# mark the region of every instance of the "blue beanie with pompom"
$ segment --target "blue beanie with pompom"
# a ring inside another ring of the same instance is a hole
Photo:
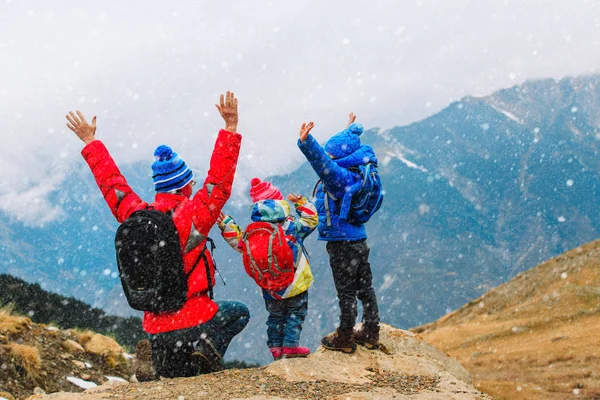
[[[348,156],[358,150],[361,146],[360,136],[363,132],[364,129],[362,124],[356,123],[352,123],[344,130],[331,137],[326,143],[324,147],[325,151],[330,154],[334,158],[340,158]]]
[[[156,192],[167,192],[179,190],[186,186],[194,177],[192,172],[178,154],[172,150],[169,146],[161,145],[156,148],[154,154],[155,160],[152,165],[153,177],[154,184]]]

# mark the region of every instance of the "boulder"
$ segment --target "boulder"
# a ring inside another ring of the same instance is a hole
[[[121,346],[113,339],[109,337],[100,334],[94,333],[93,334],[83,335],[80,337],[80,341],[83,345],[86,352],[97,355],[104,356],[117,357],[123,353]]]
[[[190,378],[166,379],[141,383],[130,383],[117,386],[105,385],[87,391],[83,394],[68,393],[58,393],[46,396],[44,400],[73,400],[77,399],[96,400],[112,398],[159,400],[182,397],[186,399],[217,398],[224,400],[271,400],[314,399],[383,400],[393,399],[402,400],[490,400],[490,397],[474,388],[470,375],[458,362],[426,342],[416,334],[382,324],[381,337],[382,349],[373,351],[359,346],[355,354],[346,354],[320,348],[307,358],[283,359],[272,363],[266,367],[224,371]]]

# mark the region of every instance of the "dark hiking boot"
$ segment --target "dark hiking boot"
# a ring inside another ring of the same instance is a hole
[[[322,338],[321,341],[322,346],[327,349],[337,351],[341,351],[345,353],[353,353],[356,349],[356,345],[354,340],[353,331],[352,329],[345,329],[343,330],[338,328],[336,331]]]
[[[205,374],[225,370],[221,362],[222,357],[209,339],[200,339],[197,343],[191,356],[193,361],[197,364],[198,370],[198,374]]]
[[[145,339],[138,342],[136,346],[136,367],[135,374],[138,381],[141,382],[151,381],[156,379],[152,364],[152,345],[149,339]]]
[[[375,350],[379,348],[379,325],[367,325],[363,323],[355,326],[353,331],[354,339],[357,344],[362,345],[371,350]]]

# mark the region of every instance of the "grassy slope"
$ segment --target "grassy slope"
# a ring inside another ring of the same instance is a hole
[[[509,282],[487,293],[480,298],[430,324],[412,329],[420,334],[429,342],[444,350],[466,367],[472,375],[477,388],[499,399],[542,399],[546,400],[572,398],[600,399],[600,308],[600,241],[595,241],[565,253],[521,274]]]

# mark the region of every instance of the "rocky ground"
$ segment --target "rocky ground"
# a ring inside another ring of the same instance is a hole
[[[361,348],[351,355],[319,349],[316,353],[305,359],[286,359],[275,362],[266,367],[241,370],[230,370],[191,378],[165,379],[153,382],[109,384],[78,394],[70,393],[34,396],[29,400],[118,399],[145,399],[152,400],[175,399],[181,400],[210,399],[228,400],[233,399],[269,400],[306,399],[364,399],[368,400],[409,399],[421,400],[430,399],[482,400],[491,398],[473,388],[469,374],[462,366],[442,352],[428,344],[415,334],[384,325],[382,333],[382,341],[385,346],[384,351],[371,351]]]
[[[430,342],[447,352],[467,368],[472,375],[476,387],[497,399],[524,400],[554,400],[575,399],[600,400],[600,299],[600,240],[580,247],[552,259],[516,277],[512,280],[437,321],[413,330]]]
[[[7,310],[0,310],[0,399],[23,399],[35,393],[48,393],[61,391],[70,392],[81,392],[84,386],[100,385],[109,381],[128,381],[134,372],[122,348],[112,339],[95,333],[70,330],[63,331],[51,326],[32,323],[30,319],[12,315]]]

